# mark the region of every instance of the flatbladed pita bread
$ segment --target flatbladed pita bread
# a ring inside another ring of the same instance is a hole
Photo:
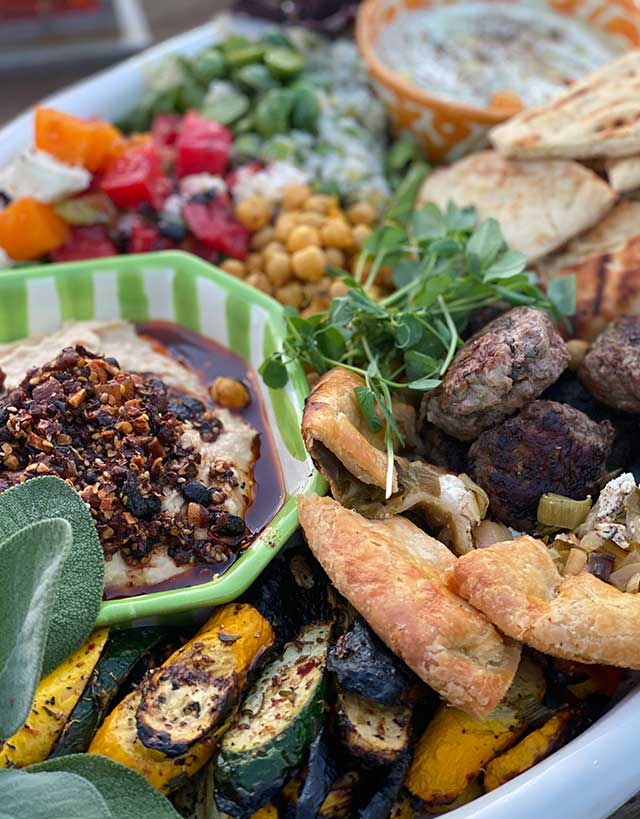
[[[571,241],[563,251],[543,260],[536,267],[543,282],[561,276],[575,274],[577,281],[577,309],[575,328],[577,337],[594,339],[615,316],[640,313],[640,201],[621,201],[597,226]]]
[[[606,166],[606,170],[609,182],[614,191],[621,193],[629,192],[640,188],[640,156],[627,157],[608,160]]]
[[[494,127],[490,133],[491,142],[503,155],[515,159],[616,157],[640,154],[640,50],[633,50],[573,85],[558,97],[540,106],[523,111],[505,123]]]
[[[492,216],[499,221],[506,241],[510,248],[522,252],[530,262],[539,259],[598,222],[613,206],[615,195],[611,188],[593,172],[579,164],[568,160],[537,162],[517,162],[506,160],[494,151],[487,150],[467,157],[446,168],[439,169],[426,178],[419,195],[419,202],[432,201],[443,209],[451,199],[459,206],[476,205],[481,220]]]

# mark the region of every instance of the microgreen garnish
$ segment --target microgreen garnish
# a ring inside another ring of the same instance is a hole
[[[565,320],[575,312],[575,279],[567,277],[551,282],[545,292],[539,287],[534,273],[526,270],[525,255],[507,248],[496,219],[479,222],[474,207],[459,208],[451,202],[444,212],[430,202],[412,212],[419,171],[398,192],[382,224],[364,243],[356,274],[341,278],[348,289],[344,296],[334,299],[328,311],[304,319],[295,309],[285,308],[286,335],[282,350],[264,361],[259,371],[268,387],[281,388],[288,382],[287,363],[297,360],[321,374],[338,365],[361,375],[366,385],[356,388],[356,400],[372,432],[383,430],[388,457],[387,496],[391,495],[394,444],[404,442],[392,415],[392,393],[401,388],[425,391],[438,387],[462,341],[461,335],[473,310],[499,303],[537,307],[547,311],[554,320]],[[382,268],[390,268],[396,291],[380,300],[374,299],[368,291]]]

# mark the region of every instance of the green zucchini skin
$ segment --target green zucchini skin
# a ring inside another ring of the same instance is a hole
[[[101,657],[90,678],[82,696],[73,710],[50,757],[58,757],[70,754],[86,752],[97,729],[106,715],[111,710],[111,706],[134,669],[160,641],[167,638],[167,630],[157,627],[131,629],[112,631]]]
[[[302,766],[307,752],[323,723],[326,670],[326,659],[330,629],[330,624],[313,624],[303,628],[296,640],[286,646],[282,654],[264,669],[223,738],[215,764],[215,778],[217,791],[224,801],[230,800],[243,811],[252,812],[264,805]],[[278,707],[278,699],[281,695],[282,709],[291,711],[280,718],[280,711],[274,728],[270,721],[274,716],[273,709]]]

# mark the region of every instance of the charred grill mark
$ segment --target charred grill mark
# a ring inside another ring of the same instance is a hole
[[[597,280],[593,305],[593,314],[597,316],[601,313],[607,278],[607,269],[611,258],[611,254],[603,254],[598,258],[596,270],[596,280]]]

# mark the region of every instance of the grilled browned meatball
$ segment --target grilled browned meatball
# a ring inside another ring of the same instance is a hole
[[[605,472],[605,467],[614,436],[613,426],[607,421],[596,423],[574,407],[550,401],[539,400],[533,402],[514,417],[507,420],[499,426],[482,434],[470,449],[471,474],[489,496],[492,517],[521,531],[530,531],[535,528],[537,508],[540,497],[546,492],[553,492],[580,500],[595,491]]]
[[[458,352],[440,386],[426,397],[428,420],[449,434],[461,440],[472,441],[483,431],[498,424],[537,397],[558,378],[567,365],[569,357],[565,343],[555,329],[547,314],[534,308],[520,307],[511,310],[493,321]]]
[[[640,316],[624,316],[616,319],[600,334],[587,354],[579,371],[579,378],[597,399],[610,406],[627,412],[640,413]]]
[[[469,444],[461,441],[448,435],[436,426],[429,424],[425,424],[421,432],[421,437],[424,449],[424,456],[428,463],[440,466],[455,474],[459,474],[468,471],[468,454]]]

